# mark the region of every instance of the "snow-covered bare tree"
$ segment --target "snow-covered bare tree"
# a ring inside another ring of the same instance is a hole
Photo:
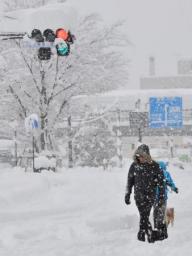
[[[6,41],[2,47],[7,50],[2,51],[2,55],[6,61],[2,75],[9,92],[17,103],[17,109],[19,114],[23,119],[31,113],[36,113],[40,116],[41,131],[40,148],[43,150],[50,146],[51,134],[53,134],[57,123],[63,119],[65,114],[65,108],[69,105],[73,97],[82,94],[91,94],[121,87],[126,85],[128,78],[128,64],[129,62],[122,48],[129,47],[129,42],[124,36],[121,31],[122,24],[119,22],[107,28],[103,26],[99,16],[93,14],[80,20],[74,32],[76,37],[75,43],[71,48],[71,52],[69,56],[65,57],[59,57],[55,53],[49,61],[39,61],[37,54],[37,49],[31,44],[23,40],[11,42]]]

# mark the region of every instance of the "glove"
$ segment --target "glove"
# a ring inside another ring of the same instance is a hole
[[[178,194],[179,191],[177,187],[175,187],[174,190],[174,192]]]
[[[130,194],[127,193],[125,196],[125,202],[127,205],[131,204],[130,198]]]

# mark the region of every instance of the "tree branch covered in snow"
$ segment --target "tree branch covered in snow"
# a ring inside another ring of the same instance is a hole
[[[39,61],[37,52],[38,48],[27,46],[24,41],[20,42],[16,41],[16,46],[10,42],[6,42],[9,46],[10,50],[2,54],[5,59],[7,72],[3,74],[4,81],[8,81],[7,84],[13,84],[10,88],[13,95],[22,111],[26,116],[32,113],[37,113],[41,119],[41,129],[43,134],[46,131],[47,136],[54,131],[56,124],[64,118],[65,114],[65,108],[70,102],[74,96],[85,94],[89,95],[95,93],[102,92],[120,87],[125,86],[128,80],[128,75],[129,61],[125,53],[125,47],[129,47],[130,43],[122,33],[122,23],[120,22],[113,25],[108,28],[104,27],[98,15],[94,14],[81,19],[74,32],[76,39],[75,43],[71,47],[70,55],[66,57],[58,57],[56,53],[52,55],[51,60],[45,61]]]
[[[9,85],[10,91],[15,99],[16,99],[20,106],[22,110],[24,118],[26,117],[26,109],[23,104],[20,97],[18,96],[11,85]]]

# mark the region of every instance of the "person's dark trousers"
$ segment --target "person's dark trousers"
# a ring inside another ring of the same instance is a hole
[[[156,232],[156,240],[163,240],[167,238],[168,238],[166,222],[165,224],[165,215],[167,202],[165,201],[164,203],[160,204],[159,204],[156,202],[153,207],[154,207],[153,214],[154,224],[154,228],[159,232]]]
[[[153,204],[153,202],[146,202],[148,201],[142,202],[136,201],[136,203],[140,216],[140,228],[138,234],[138,239],[142,241],[145,241],[145,234],[147,234],[149,243],[150,242],[154,242],[152,240],[152,226],[149,220],[150,212],[152,208]]]
[[[163,204],[159,205],[158,202],[155,202],[154,206],[153,204],[153,216],[154,224],[154,228],[158,229],[158,227],[163,226],[161,225],[165,224],[165,218],[166,204],[167,206],[166,200]]]

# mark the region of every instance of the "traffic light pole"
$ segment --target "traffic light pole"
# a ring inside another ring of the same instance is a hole
[[[33,172],[35,172],[35,144],[34,135],[32,135],[32,164]]]

